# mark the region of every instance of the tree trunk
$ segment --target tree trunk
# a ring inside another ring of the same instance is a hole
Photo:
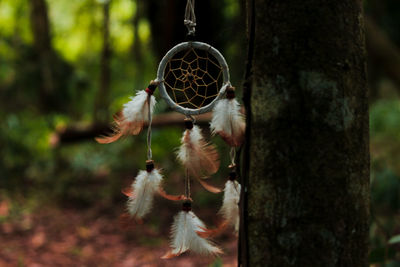
[[[242,200],[243,211],[241,235],[241,262],[243,266],[353,266],[368,266],[369,188],[368,104],[366,74],[364,29],[362,1],[346,0],[341,1],[333,0],[320,1],[312,0],[297,1],[247,0],[251,12],[250,27],[249,63],[244,98],[248,116],[244,168],[244,194]]]
[[[110,34],[110,6],[111,0],[107,0],[103,5],[103,26],[102,31],[103,43],[101,57],[101,64],[100,62],[101,70],[99,88],[97,93],[96,98],[94,109],[94,121],[103,121],[107,118],[108,114],[109,98],[111,71],[110,67],[111,59]]]
[[[139,66],[142,61],[142,45],[139,34],[139,22],[143,15],[144,11],[144,5],[143,1],[139,0],[134,0],[134,1],[136,5],[135,11],[133,15],[132,23],[133,31],[133,40],[131,52],[133,56],[133,58]]]
[[[45,0],[30,0],[30,17],[31,27],[34,39],[34,46],[39,59],[40,65],[40,75],[41,83],[40,88],[41,104],[43,109],[47,110],[53,106],[51,98],[55,91],[54,87],[53,70],[52,72],[53,52],[51,42],[50,26],[49,22],[47,9],[47,5]]]

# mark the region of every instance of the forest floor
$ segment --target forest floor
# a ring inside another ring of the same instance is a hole
[[[7,220],[0,220],[0,266],[27,266],[31,267],[48,266],[159,266],[167,267],[172,266],[176,267],[207,266],[237,266],[236,252],[237,240],[233,235],[226,234],[217,240],[224,253],[220,258],[206,257],[193,254],[185,254],[173,259],[167,260],[159,259],[168,251],[169,231],[169,225],[164,226],[161,232],[153,226],[148,224],[134,225],[127,225],[116,212],[106,212],[97,206],[89,209],[81,209],[53,207],[42,207],[31,213],[27,213]],[[0,205],[0,218],[5,218],[10,211],[8,203],[3,201]]]

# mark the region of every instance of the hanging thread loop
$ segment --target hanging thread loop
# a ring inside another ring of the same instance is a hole
[[[152,122],[152,118],[151,107],[150,109],[151,103],[150,105],[152,95],[160,82],[152,80],[146,90],[146,91],[148,94],[147,102],[148,112],[147,117],[148,115],[148,120],[147,139],[147,158],[148,160],[152,160],[151,140],[152,133],[151,126]]]
[[[187,0],[187,2],[185,12],[184,25],[187,27],[189,36],[195,36],[196,18],[194,10],[195,4],[195,0]]]

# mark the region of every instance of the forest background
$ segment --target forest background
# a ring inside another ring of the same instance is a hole
[[[143,169],[145,158],[145,136],[130,137],[110,145],[98,145],[93,138],[106,131],[111,118],[136,90],[144,89],[155,76],[159,60],[172,46],[185,39],[183,20],[185,1],[135,0],[0,0],[0,266],[69,266],[73,265],[122,266],[160,265],[183,266],[236,266],[236,238],[226,233],[216,241],[226,250],[222,258],[210,259],[188,255],[165,263],[158,259],[168,249],[169,229],[173,216],[179,209],[179,204],[157,199],[153,212],[143,225],[129,224],[120,215],[124,213],[126,197],[121,194],[121,189],[129,185],[139,169]],[[365,2],[370,104],[371,192],[370,263],[388,266],[400,266],[400,17],[400,2],[395,0],[366,0]],[[237,86],[240,95],[246,52],[246,25],[244,1],[236,0],[211,1],[203,0],[197,3],[197,38],[218,48],[225,56],[231,69],[232,83]],[[183,128],[175,114],[160,99],[155,112],[164,123],[155,126],[153,134],[153,154],[158,166],[164,170],[166,191],[179,195],[183,190],[183,171],[175,159],[175,149],[179,144]],[[220,205],[222,196],[209,193],[195,184],[193,197],[196,214],[210,226],[216,223],[215,215]],[[223,166],[228,165],[228,149],[220,139],[209,137],[218,146]],[[222,187],[228,171],[222,168],[212,179],[212,183]]]

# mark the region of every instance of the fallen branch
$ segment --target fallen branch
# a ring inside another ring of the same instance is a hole
[[[86,124],[77,124],[58,129],[51,135],[50,142],[51,146],[55,147],[61,144],[67,144],[85,141],[89,139],[93,139],[98,136],[106,134],[112,132],[111,128],[111,124],[94,123],[90,124],[84,123]],[[184,126],[183,121],[185,116],[179,113],[171,112],[172,113],[160,114],[153,117],[152,127],[156,128],[160,127],[179,126]],[[196,124],[201,125],[207,125],[211,119],[211,113],[207,113],[196,116]]]

